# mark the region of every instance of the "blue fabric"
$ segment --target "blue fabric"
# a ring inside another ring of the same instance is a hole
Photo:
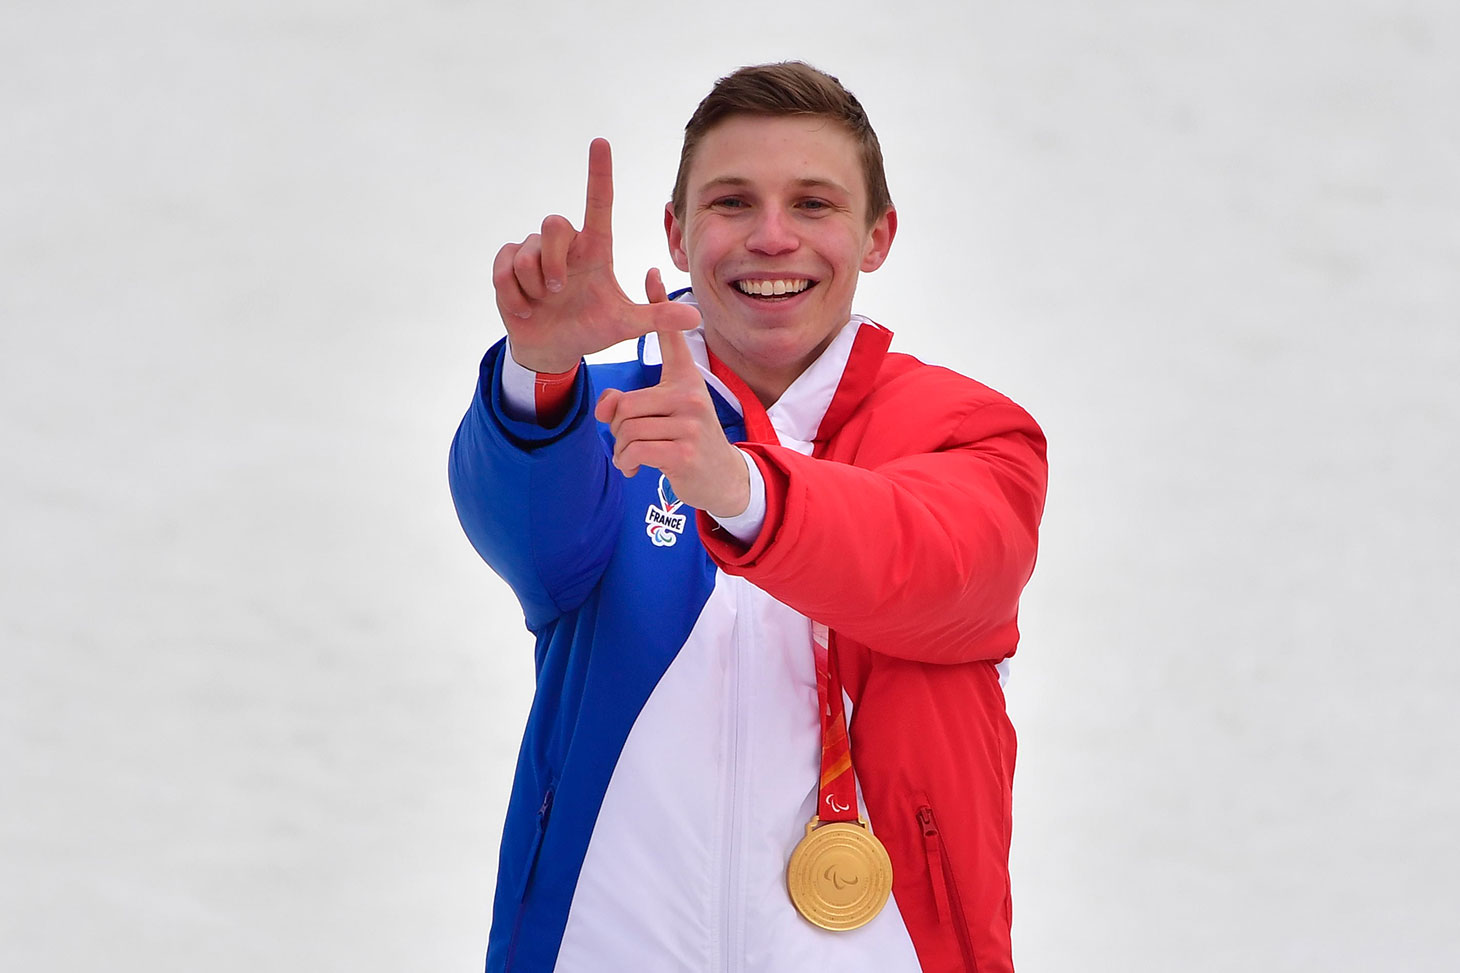
[[[657,384],[660,368],[639,361],[581,368],[566,417],[551,429],[512,420],[502,408],[500,370],[506,342],[498,342],[483,359],[477,392],[452,444],[448,476],[461,524],[478,552],[514,589],[536,642],[537,685],[520,752],[503,834],[486,967],[489,973],[552,971],[584,856],[612,772],[634,720],[687,637],[714,586],[716,569],[698,540],[691,508],[680,507],[689,524],[672,547],[655,547],[645,532],[644,514],[658,499],[659,472],[646,466],[631,480],[611,466],[612,436],[592,415],[592,405],[603,388],[630,390]],[[743,438],[740,416],[716,394],[715,407],[732,441]]]

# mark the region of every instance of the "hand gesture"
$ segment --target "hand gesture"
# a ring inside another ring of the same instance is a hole
[[[738,449],[727,440],[716,415],[715,407],[681,330],[659,331],[659,341],[663,362],[660,382],[653,387],[626,392],[609,388],[596,403],[595,417],[608,424],[615,439],[613,463],[628,476],[634,476],[642,464],[655,467],[667,476],[677,496],[691,506],[723,518],[743,513],[750,502],[749,474]],[[657,269],[650,269],[645,283],[651,309],[671,307]]]
[[[494,261],[493,277],[498,309],[510,337],[515,361],[538,372],[563,372],[572,369],[583,356],[653,331],[675,332],[697,328],[700,318],[695,308],[665,301],[642,305],[631,302],[619,287],[613,271],[611,218],[613,195],[611,151],[607,140],[596,139],[590,144],[585,215],[581,232],[562,216],[552,214],[543,221],[541,230],[519,243],[502,246]]]

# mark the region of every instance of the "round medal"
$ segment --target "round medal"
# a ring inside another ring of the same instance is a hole
[[[892,887],[892,865],[884,846],[870,831],[865,821],[824,823],[815,817],[806,825],[806,834],[791,853],[787,870],[787,886],[794,906],[803,917],[819,927],[835,931],[853,930],[872,920],[884,906]]]

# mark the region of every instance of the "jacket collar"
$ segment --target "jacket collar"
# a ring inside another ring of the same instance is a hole
[[[813,443],[832,438],[872,387],[892,339],[891,331],[863,316],[853,315],[823,352],[792,384],[770,408],[766,410],[740,377],[708,353],[702,327],[686,333],[687,343],[706,383],[744,418],[747,441],[777,443],[809,452]],[[639,352],[643,365],[662,365],[657,334],[651,333],[641,338]],[[674,294],[676,300],[694,305],[693,295],[687,289]]]

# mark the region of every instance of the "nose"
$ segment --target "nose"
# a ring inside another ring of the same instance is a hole
[[[746,241],[746,248],[752,251],[768,255],[778,255],[793,251],[799,246],[799,240],[792,222],[785,213],[773,207],[768,207],[759,211]]]

